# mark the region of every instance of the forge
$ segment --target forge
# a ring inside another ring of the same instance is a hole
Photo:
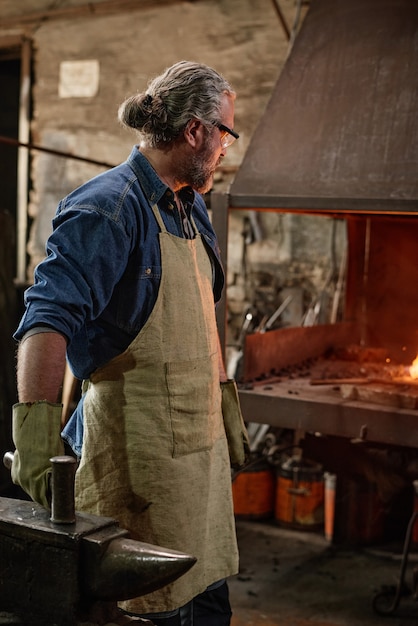
[[[418,447],[416,384],[406,370],[418,354],[418,219],[418,91],[415,84],[418,67],[418,6],[414,0],[393,0],[383,3],[372,0],[312,0],[307,14],[228,194],[213,194],[213,218],[223,251],[227,249],[228,215],[235,210],[289,212],[336,218],[346,223],[347,251],[342,319],[336,323],[319,326],[284,328],[245,336],[243,377],[239,395],[245,420],[284,428],[414,448]],[[227,299],[217,313],[221,337],[225,337]],[[369,362],[355,363],[352,355],[369,355]]]

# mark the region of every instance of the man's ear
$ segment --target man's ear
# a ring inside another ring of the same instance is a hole
[[[204,126],[201,121],[195,119],[191,119],[187,124],[184,131],[184,137],[191,147],[195,148],[199,148],[202,144],[204,140],[205,136],[205,130]]]

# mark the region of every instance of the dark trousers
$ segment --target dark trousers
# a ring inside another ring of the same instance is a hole
[[[148,619],[156,626],[229,626],[232,613],[229,598],[229,591],[226,581],[219,586],[213,589],[209,588],[186,605],[175,612],[163,617],[158,614],[153,614],[141,615],[141,617]]]

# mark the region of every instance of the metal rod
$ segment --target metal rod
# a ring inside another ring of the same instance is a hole
[[[52,465],[51,488],[52,493],[51,514],[51,522],[59,524],[70,524],[75,522],[74,480],[77,462],[74,457],[64,455],[52,457],[50,461]]]
[[[52,457],[50,460],[52,468],[51,483],[52,498],[51,507],[51,514],[50,518],[51,522],[59,524],[70,524],[76,521],[75,513],[74,483],[77,461],[73,456],[66,455]],[[3,463],[6,468],[11,470],[15,452],[9,451],[3,455]]]
[[[273,5],[275,9],[281,23],[283,29],[285,33],[287,40],[290,41],[290,37],[291,35],[289,27],[285,19],[279,4],[278,0],[273,0]]]
[[[10,470],[11,470],[13,462],[14,454],[13,452],[9,451],[5,453],[3,457],[3,463],[6,468]]]
[[[116,165],[100,161],[53,149],[42,146],[37,145],[30,143],[22,142],[13,138],[2,136],[0,136],[0,143],[4,143],[17,146],[39,151],[70,159],[77,160],[96,165],[101,166],[108,168],[112,168]]]

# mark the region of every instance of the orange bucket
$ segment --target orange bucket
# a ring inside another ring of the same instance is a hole
[[[234,512],[237,517],[252,519],[259,519],[272,517],[274,512],[275,484],[275,473],[272,467],[263,462],[259,465],[247,469],[239,473],[233,481],[232,486],[232,491],[234,507]]]
[[[275,519],[282,525],[305,530],[314,530],[324,528],[324,480],[321,466],[297,459],[291,457],[279,469],[276,486]]]

